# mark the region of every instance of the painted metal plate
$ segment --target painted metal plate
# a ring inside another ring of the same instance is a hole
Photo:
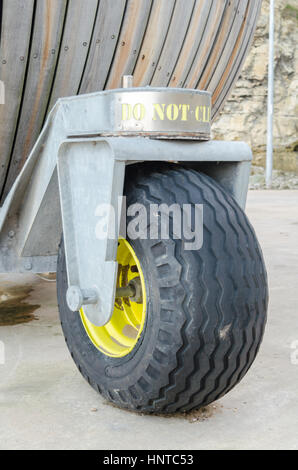
[[[100,135],[109,136],[143,136],[161,138],[200,140],[210,140],[211,124],[211,94],[207,92],[168,88],[136,88],[105,91],[92,95],[87,95],[79,100],[71,97],[71,102],[65,101],[65,108],[64,123],[69,137],[77,137],[81,136],[88,137]],[[72,121],[67,118],[71,108]],[[77,115],[77,119],[72,118]]]
[[[205,92],[200,92],[180,91],[173,89],[166,91],[146,91],[120,92],[114,95],[113,111],[115,112],[115,128],[116,132],[128,134],[139,134],[162,135],[162,134],[179,137],[186,137],[190,135],[194,138],[205,140],[210,139],[211,127],[211,95]]]

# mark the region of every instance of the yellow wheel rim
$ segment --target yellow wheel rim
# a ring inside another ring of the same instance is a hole
[[[116,299],[113,315],[109,323],[103,327],[97,327],[90,322],[84,313],[82,308],[80,312],[82,322],[89,337],[95,347],[107,356],[120,358],[128,355],[135,347],[139,340],[145,325],[146,313],[146,293],[144,276],[141,267],[140,263],[131,245],[126,240],[122,239],[119,242],[117,257],[118,267],[117,288],[127,286],[129,282],[136,278],[140,278],[142,290],[142,303],[137,303],[128,298]]]

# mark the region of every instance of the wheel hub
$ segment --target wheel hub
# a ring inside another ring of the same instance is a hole
[[[135,347],[139,340],[145,325],[146,313],[146,294],[144,277],[138,257],[130,244],[122,238],[119,242],[117,257],[118,265],[118,270],[116,296],[114,311],[110,322],[103,327],[98,327],[92,324],[84,313],[84,308],[80,310],[81,319],[87,333],[94,346],[104,354],[111,357],[123,357],[129,354]]]

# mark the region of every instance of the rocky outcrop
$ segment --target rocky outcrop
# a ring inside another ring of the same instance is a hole
[[[216,139],[244,140],[250,144],[254,152],[256,164],[263,164],[265,160],[266,140],[268,62],[269,15],[269,0],[263,0],[262,11],[259,21],[253,45],[242,72],[230,98],[213,126],[213,134]],[[297,108],[298,82],[298,0],[275,0],[275,90],[274,123],[275,168],[291,171],[298,172],[298,140],[297,136],[298,118]]]

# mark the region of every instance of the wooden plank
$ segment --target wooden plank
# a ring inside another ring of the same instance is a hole
[[[89,53],[85,70],[83,76],[79,93],[89,93],[102,90],[105,85],[116,48],[126,4],[126,0],[100,0],[99,9],[97,15],[93,36]]]
[[[88,53],[89,48],[98,5],[98,0],[88,0],[88,14],[86,14],[86,4],[80,0],[69,0],[67,14],[56,72],[55,78],[48,111],[54,106],[58,98],[63,97],[76,95],[78,93]]]
[[[235,19],[233,23],[225,33],[226,40],[224,47],[221,52],[219,60],[217,66],[210,72],[209,77],[209,82],[205,85],[207,90],[213,94],[218,84],[221,79],[222,75],[226,70],[229,62],[231,52],[234,48],[239,36],[242,26],[245,21],[247,10],[248,0],[241,0],[237,9]],[[200,82],[198,88],[199,88],[201,84]],[[210,58],[208,62],[210,64]]]
[[[221,24],[211,52],[208,61],[200,78],[197,88],[204,90],[206,90],[215,70],[218,69],[218,65],[222,55],[223,51],[226,46],[228,37],[231,33],[232,28],[236,18],[239,5],[241,2],[241,0],[231,0],[227,5],[225,9],[223,19]]]
[[[151,84],[153,86],[167,86],[169,82],[178,59],[188,30],[195,4],[194,0],[188,0],[186,3],[185,0],[177,0],[169,30],[161,56],[158,62],[157,68],[152,79]]]
[[[9,163],[20,107],[23,90],[25,73],[26,69],[32,24],[34,0],[4,0],[2,7],[2,29],[0,51],[0,80],[5,84],[5,104],[0,106],[0,194],[1,194]]]
[[[262,0],[249,0],[247,15],[234,48],[231,52],[229,62],[226,70],[223,74],[217,89],[214,93],[213,98],[213,120],[224,104],[234,84],[238,77],[253,40],[255,30],[257,25],[257,21],[260,13],[261,5]]]
[[[116,53],[114,58],[106,87],[108,89],[114,89],[121,86],[121,80],[123,75],[129,75],[133,72],[138,56],[146,30],[152,4],[152,0],[128,0],[124,19],[117,47]]]
[[[171,87],[182,87],[194,61],[195,57],[203,36],[208,18],[211,10],[213,0],[197,0],[190,25],[177,63],[172,75],[169,85]]]
[[[32,47],[31,47],[29,65],[22,105],[21,113],[17,131],[16,138],[4,193],[7,194],[20,170],[24,164],[40,132],[44,120],[59,50],[66,5],[66,0],[37,0]]]
[[[257,0],[252,4],[253,0],[249,0],[251,3],[252,14],[251,14],[247,24],[245,37],[239,49],[237,60],[235,60],[229,77],[225,84],[221,93],[214,104],[213,114],[216,116],[223,106],[240,74],[245,60],[247,56],[254,38],[255,31],[257,26],[257,22],[261,11],[262,0]]]
[[[0,54],[0,78],[6,84],[6,105],[0,107],[0,189],[6,179],[4,195],[8,191],[24,163],[38,136],[48,110],[60,96],[87,93],[120,86],[122,75],[134,73],[136,85],[174,86],[209,89],[213,92],[213,118],[223,105],[239,74],[253,37],[262,0],[176,0],[88,0],[88,4],[81,0],[3,0],[3,23]],[[34,26],[32,22],[34,4],[36,8]]]
[[[184,88],[195,88],[200,78],[205,66],[208,61],[209,54],[212,50],[213,44],[216,37],[224,15],[225,9],[227,5],[227,0],[213,0],[212,7],[204,33],[193,64],[184,84]]]
[[[176,0],[153,0],[153,6],[144,40],[133,75],[134,75],[134,84],[137,86],[145,86],[149,85],[155,72],[162,50],[169,28]]]

